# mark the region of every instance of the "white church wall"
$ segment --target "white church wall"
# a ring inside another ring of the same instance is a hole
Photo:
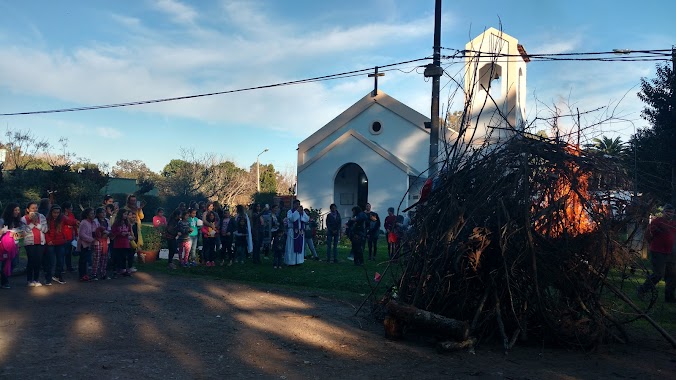
[[[308,161],[336,139],[349,130],[353,129],[393,154],[412,167],[422,172],[427,168],[428,152],[426,144],[429,144],[429,134],[423,130],[413,125],[408,121],[379,104],[374,104],[320,142],[305,152],[304,162]],[[376,120],[380,123],[382,130],[376,134],[371,131],[372,125]]]
[[[351,137],[333,149],[298,173],[298,198],[305,207],[321,208],[323,212],[327,212],[331,203],[336,203],[343,218],[351,215],[352,205],[340,205],[338,194],[334,199],[334,180],[340,168],[347,163],[355,163],[363,169],[368,180],[368,201],[375,211],[384,216],[388,207],[397,207],[407,189],[409,176],[393,164],[355,138]],[[357,194],[354,194],[355,204]],[[406,199],[403,208],[407,205]]]

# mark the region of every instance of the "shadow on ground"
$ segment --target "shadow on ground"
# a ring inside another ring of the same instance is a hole
[[[524,347],[518,348],[508,356],[488,346],[481,346],[474,355],[465,352],[451,355],[438,355],[427,341],[390,342],[383,338],[381,325],[364,316],[354,317],[355,307],[344,301],[323,297],[306,290],[292,291],[275,289],[269,285],[252,286],[218,280],[169,275],[161,273],[137,273],[134,277],[82,284],[71,280],[67,284],[36,288],[15,287],[0,291],[0,379],[32,378],[135,379],[267,378],[273,379],[346,378],[472,378],[676,378],[676,361],[673,351],[656,342],[654,347],[618,346],[591,354]],[[14,284],[21,283],[15,276]]]

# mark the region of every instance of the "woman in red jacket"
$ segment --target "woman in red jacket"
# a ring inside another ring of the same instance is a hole
[[[60,205],[53,205],[50,210],[47,219],[48,231],[45,235],[47,246],[47,252],[45,262],[45,285],[51,285],[52,280],[61,284],[65,284],[63,277],[64,258],[66,245],[70,243],[66,235],[67,225],[73,226],[75,223],[63,217]]]

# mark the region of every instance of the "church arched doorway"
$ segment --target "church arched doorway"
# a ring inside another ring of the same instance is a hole
[[[352,215],[351,212],[352,207],[359,206],[363,210],[368,200],[368,179],[363,169],[357,164],[353,163],[349,163],[342,166],[338,171],[334,180],[334,202],[338,207],[339,211],[343,217],[348,217]]]

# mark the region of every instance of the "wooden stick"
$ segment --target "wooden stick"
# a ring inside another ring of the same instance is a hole
[[[627,297],[622,291],[618,289],[608,281],[605,277],[601,277],[601,279],[608,289],[609,289],[619,297],[633,309],[643,318],[649,322],[672,346],[674,348],[676,348],[676,340],[654,320],[650,316],[646,314]]]

